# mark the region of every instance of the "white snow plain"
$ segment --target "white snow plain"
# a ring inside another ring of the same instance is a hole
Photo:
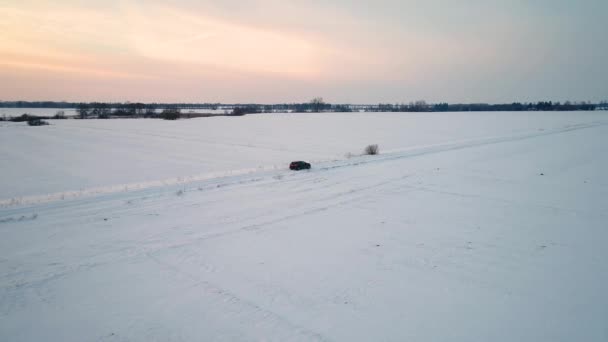
[[[566,113],[432,113],[272,114],[180,120],[51,120],[52,126],[34,127],[16,123],[0,123],[0,341],[248,341],[253,340],[424,341],[608,341],[608,181],[608,112]],[[293,172],[286,169],[289,161],[302,159],[314,162],[311,171]],[[380,144],[381,155],[344,157],[374,143]]]

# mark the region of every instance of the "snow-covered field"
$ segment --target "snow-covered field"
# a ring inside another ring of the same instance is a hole
[[[0,341],[205,341],[209,340],[464,341],[608,341],[608,181],[608,112],[572,113],[280,114],[192,119],[173,122],[157,120],[52,120],[52,126],[36,127],[13,123],[0,124]],[[301,159],[314,162],[311,171],[291,172],[285,169],[290,161]],[[370,143],[380,144],[381,155],[344,157],[348,153],[358,154]]]

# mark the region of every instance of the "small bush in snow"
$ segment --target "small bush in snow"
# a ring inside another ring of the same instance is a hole
[[[40,126],[49,125],[49,123],[39,118],[31,117],[27,120],[28,125],[31,126]]]
[[[369,145],[365,148],[364,153],[364,154],[369,155],[375,155],[379,154],[379,148],[377,144],[372,144],[374,145]]]

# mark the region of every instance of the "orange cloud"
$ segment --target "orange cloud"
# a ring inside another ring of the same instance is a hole
[[[145,8],[125,6],[129,25],[128,37],[131,44],[137,54],[151,59],[233,70],[258,73],[273,73],[299,77],[308,77],[318,75],[323,71],[326,48],[317,42],[291,34],[257,28],[199,14],[194,15],[171,8],[146,6]]]

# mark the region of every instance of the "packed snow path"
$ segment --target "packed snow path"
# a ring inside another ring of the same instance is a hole
[[[585,121],[574,125],[559,125],[545,131],[531,130],[480,138],[443,140],[414,147],[402,146],[379,156],[324,162],[305,172],[271,170],[182,182],[20,206],[6,206],[0,209],[0,341],[134,341],[266,340],[523,341],[605,341],[608,337],[608,248],[608,183],[605,179],[608,162],[608,125],[602,120]]]

